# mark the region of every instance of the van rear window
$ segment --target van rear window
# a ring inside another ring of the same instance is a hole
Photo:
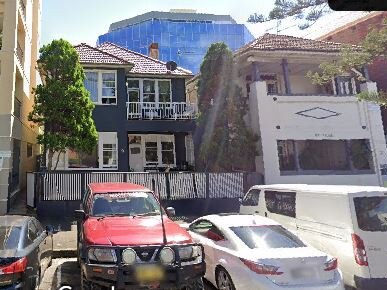
[[[354,198],[354,202],[357,219],[358,225],[361,230],[366,231],[376,231],[387,232],[387,197],[383,196],[375,196],[373,197],[358,197]]]

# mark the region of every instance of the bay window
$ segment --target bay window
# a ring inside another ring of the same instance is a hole
[[[111,105],[115,105],[117,102],[117,75],[116,71],[89,70],[84,72],[86,77],[84,83],[86,88],[90,93],[90,97],[93,103],[98,104]]]

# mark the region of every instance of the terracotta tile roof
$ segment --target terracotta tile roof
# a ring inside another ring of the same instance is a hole
[[[134,65],[128,61],[127,61],[116,56],[88,45],[84,43],[83,43],[79,45],[75,45],[74,47],[78,53],[81,65],[82,64],[107,64],[112,65],[110,64],[117,65]]]
[[[256,39],[237,50],[235,54],[237,55],[250,50],[269,51],[277,51],[281,50],[290,51],[299,51],[318,52],[322,52],[335,53],[339,52],[343,46],[343,44],[339,43],[307,39],[284,35],[279,35],[266,33],[262,36]],[[358,45],[353,47],[358,48]]]
[[[125,60],[134,64],[134,67],[129,72],[133,74],[162,75],[166,74],[171,75],[192,77],[192,72],[188,70],[179,67],[173,71],[167,71],[165,63],[161,61],[142,54],[137,52],[132,51],[109,42],[105,42],[98,46],[98,49]]]

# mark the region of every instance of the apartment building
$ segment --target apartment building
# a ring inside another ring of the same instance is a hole
[[[35,170],[36,157],[40,152],[40,148],[37,144],[36,136],[39,130],[27,121],[27,115],[32,110],[33,100],[32,90],[40,80],[39,75],[36,70],[36,62],[38,57],[41,13],[41,0],[0,0],[0,33],[1,37],[0,48],[0,214],[6,213],[15,197],[25,188],[26,180],[26,172]]]

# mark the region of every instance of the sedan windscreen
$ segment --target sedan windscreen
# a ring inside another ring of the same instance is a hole
[[[248,247],[252,249],[257,248],[290,248],[305,247],[302,241],[281,226],[277,225],[270,225],[266,226],[253,226],[231,227],[231,229]]]
[[[0,226],[0,250],[4,250],[13,249],[17,248],[19,243],[21,231],[21,227],[11,226]]]
[[[383,196],[374,196],[372,197],[358,197],[354,198],[354,202],[357,219],[359,228],[364,231],[376,231],[387,232],[387,197]]]

